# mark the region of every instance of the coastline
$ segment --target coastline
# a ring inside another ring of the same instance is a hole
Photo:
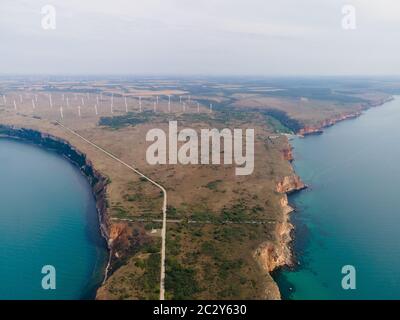
[[[107,189],[108,179],[95,169],[93,163],[89,160],[85,154],[78,150],[67,141],[58,137],[35,130],[0,124],[0,137],[18,140],[33,144],[42,147],[47,150],[55,152],[65,158],[77,168],[90,184],[96,204],[96,208],[101,236],[105,241],[106,247],[108,251],[108,259],[104,274],[103,281],[96,290],[95,295],[102,284],[107,280],[112,256],[112,247],[110,239],[110,225],[107,207],[106,193]]]
[[[272,273],[276,272],[285,267],[291,267],[295,265],[295,254],[293,251],[293,241],[295,240],[293,235],[294,227],[290,220],[290,214],[296,210],[289,204],[288,195],[301,191],[309,187],[303,183],[300,177],[296,175],[294,168],[291,164],[291,167],[295,180],[290,181],[291,177],[284,177],[282,181],[277,184],[277,191],[284,194],[281,203],[283,214],[284,223],[283,224],[283,232],[277,232],[279,246],[269,250],[267,255],[272,256],[276,255],[275,264],[266,264],[269,273],[272,277]],[[301,128],[296,135],[302,138],[305,138],[309,135],[316,135],[323,134],[323,129],[330,127],[340,122],[351,119],[357,118],[363,114],[363,112],[371,108],[381,106],[395,99],[392,95],[387,98],[382,100],[377,103],[365,106],[359,111],[324,121],[318,126],[308,127]],[[284,158],[291,163],[294,159],[292,152],[293,147],[292,147],[288,138],[289,149],[284,150]],[[278,288],[279,292],[279,299],[282,299],[279,286],[274,277],[273,276],[274,281]],[[262,245],[257,249],[257,250],[261,249]]]
[[[323,129],[330,127],[340,122],[347,120],[354,119],[362,115],[364,111],[374,107],[378,107],[395,99],[392,95],[387,98],[380,100],[376,103],[372,103],[364,104],[360,106],[359,110],[349,113],[342,114],[336,117],[329,119],[327,119],[316,125],[312,126],[305,126],[299,130],[296,134],[299,136],[304,137],[308,135],[314,135],[323,133]]]
[[[92,162],[88,159],[86,155],[78,150],[66,140],[37,130],[23,128],[10,125],[4,125],[0,124],[0,136],[21,140],[41,146],[48,150],[54,151],[66,158],[80,170],[83,175],[87,178],[90,184],[96,201],[96,205],[101,235],[105,239],[109,255],[104,274],[103,284],[107,280],[113,256],[113,233],[107,210],[107,203],[106,194],[108,179],[95,169]],[[254,256],[260,264],[263,270],[267,272],[272,278],[271,273],[285,266],[293,266],[294,262],[293,243],[293,233],[294,227],[290,220],[290,215],[294,210],[288,200],[288,195],[303,190],[307,187],[296,174],[294,168],[290,163],[294,160],[290,143],[290,139],[286,138],[286,144],[282,152],[283,161],[289,162],[292,174],[282,177],[276,184],[275,192],[279,195],[279,205],[282,211],[282,221],[275,223],[274,239],[263,242],[254,252]],[[319,126],[313,127],[313,129],[307,131],[302,129],[296,134],[303,137],[313,134],[319,134],[323,133],[323,128],[329,127],[340,121],[357,118],[362,112],[355,113],[325,121]],[[273,277],[273,285],[267,288],[265,298],[281,299],[280,288]],[[372,104],[363,111],[385,103],[395,98],[391,97],[378,104]],[[97,289],[101,288],[101,283]]]

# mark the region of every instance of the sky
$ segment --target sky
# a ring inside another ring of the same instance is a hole
[[[396,0],[218,0],[9,0],[0,0],[0,74],[90,74],[169,75],[247,75],[270,76],[354,75],[400,75],[400,1]],[[42,28],[42,20],[47,17],[41,11],[46,4],[55,7],[55,29]],[[344,5],[352,5],[355,10],[355,23],[351,29],[342,28],[345,15],[342,11]]]

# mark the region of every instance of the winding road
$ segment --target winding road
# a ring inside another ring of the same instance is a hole
[[[163,195],[163,205],[162,210],[163,214],[162,225],[162,230],[161,234],[162,238],[161,259],[160,285],[160,300],[165,300],[165,268],[166,246],[166,239],[167,205],[167,192],[165,188],[161,185],[145,175],[138,170],[123,161],[94,143],[85,138],[76,132],[58,121],[55,122],[72,134],[78,137],[95,148],[104,153],[111,158],[115,160],[131,170],[151,183],[162,191]]]

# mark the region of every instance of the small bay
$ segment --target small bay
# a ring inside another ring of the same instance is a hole
[[[59,155],[36,146],[12,139],[0,138],[0,299],[94,299],[96,289],[101,282],[107,257],[105,242],[100,233],[95,201],[89,183],[76,167]],[[46,290],[42,289],[42,279],[45,275],[41,273],[44,265],[53,265],[56,270],[56,290]]]

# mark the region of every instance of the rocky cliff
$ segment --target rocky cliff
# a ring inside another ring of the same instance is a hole
[[[291,237],[293,226],[290,222],[289,214],[293,211],[293,209],[288,202],[287,194],[304,189],[306,186],[297,175],[284,176],[276,185],[276,191],[282,195],[279,201],[282,215],[282,221],[275,224],[274,241],[267,241],[261,244],[257,249],[254,254],[255,257],[266,272],[270,273],[276,269],[283,266],[292,264],[292,256],[290,247]],[[278,287],[275,288],[267,288],[266,297],[274,299],[279,299],[281,298]]]
[[[292,175],[286,176],[281,179],[277,184],[276,186],[276,190],[278,193],[282,193],[289,194],[293,192],[301,190],[307,187],[306,186],[301,180],[300,177],[294,174]]]
[[[376,107],[384,104],[385,103],[394,99],[392,96],[390,96],[382,99],[378,99],[374,101],[369,101],[368,103],[362,104],[358,107],[358,110],[353,112],[347,113],[343,113],[337,116],[323,121],[313,126],[305,126],[298,131],[298,134],[302,136],[319,134],[323,134],[323,129],[332,126],[338,122],[346,120],[355,118],[361,115],[363,111],[373,107]]]

